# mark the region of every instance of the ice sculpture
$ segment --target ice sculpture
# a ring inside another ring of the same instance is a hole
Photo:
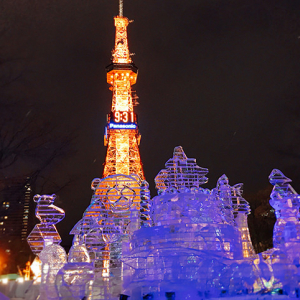
[[[196,163],[196,159],[192,158],[187,158],[181,146],[179,146],[174,149],[173,157],[167,161],[165,165],[166,169],[161,170],[158,174],[155,179],[156,187],[158,189],[158,193],[167,192],[179,191],[182,189],[187,190],[185,189],[199,188],[199,184],[200,185],[207,183],[208,179],[204,176],[208,173],[208,169],[199,167]]]
[[[250,208],[249,204],[242,196],[242,190],[243,184],[240,183],[233,186],[229,186],[229,180],[225,174],[219,178],[217,183],[217,187],[211,191],[211,195],[215,198],[214,202],[219,204],[219,208],[221,212],[221,217],[223,221],[234,226],[239,230],[240,234],[240,238],[242,245],[243,253],[243,257],[247,258],[255,255],[252,244],[249,231],[247,220],[247,215],[250,214]]]
[[[95,265],[95,282],[93,288],[93,299],[110,299],[109,297],[118,297],[121,292],[122,280],[122,241],[142,226],[147,227],[151,224],[149,206],[150,196],[147,182],[142,180],[136,175],[112,175],[102,179],[95,178],[92,182],[92,188],[94,192],[91,203],[84,213],[83,217],[74,227],[71,232],[80,243],[85,243],[88,251]]]
[[[270,205],[274,208],[276,217],[277,219],[274,227],[273,238],[273,242],[274,246],[279,248],[284,247],[294,247],[294,250],[298,252],[300,249],[300,223],[299,219],[300,197],[289,183],[293,180],[286,177],[280,170],[274,169],[269,176],[270,182],[274,186],[273,190],[271,194]]]
[[[178,299],[185,300],[235,296],[265,289],[274,292],[279,291],[292,297],[300,296],[300,228],[299,219],[300,197],[290,185],[291,180],[283,175],[279,170],[273,170],[269,177],[270,181],[274,186],[269,203],[274,207],[277,219],[274,229],[274,248],[256,256],[253,250],[247,223],[247,216],[250,212],[249,203],[242,197],[242,184],[230,185],[226,174],[222,175],[218,180],[215,189],[209,190],[201,187],[207,180],[208,169],[199,167],[194,159],[188,158],[181,147],[175,147],[173,156],[155,178],[158,195],[153,198],[150,207],[150,196],[147,182],[134,175],[114,175],[101,179],[95,178],[92,183],[93,197],[81,220],[75,225],[71,232],[75,237],[69,253],[68,263],[64,249],[56,243],[61,241],[54,225],[64,217],[64,212],[52,204],[56,196],[36,195],[34,199],[38,202],[36,213],[41,222],[34,228],[29,237],[29,244],[42,261],[42,276],[39,300],[66,300],[77,299],[98,300],[103,299],[110,300],[125,299],[129,296],[133,299]]]
[[[284,175],[279,169],[273,169],[269,177],[270,183],[274,186],[270,196],[270,205],[275,209],[276,221],[273,231],[273,242],[274,248],[264,252],[273,271],[272,289],[281,289],[283,293],[293,297],[297,294],[300,296],[299,289],[299,282],[300,278],[298,269],[299,263],[300,241],[300,223],[299,219],[300,197],[290,184],[291,180]]]
[[[68,256],[68,262],[71,263],[76,263],[85,262],[90,263],[91,261],[89,254],[85,245],[86,244],[81,244],[77,241],[79,240],[74,239],[72,247],[70,249]]]
[[[241,264],[244,255],[240,227],[246,226],[243,216],[249,213],[249,205],[241,195],[241,185],[231,187],[225,174],[220,178],[216,188],[211,191],[201,188],[200,185],[206,183],[208,170],[197,166],[195,159],[187,158],[182,147],[176,147],[172,158],[167,161],[166,168],[159,172],[155,180],[159,195],[154,197],[151,210],[154,226],[141,228],[133,233],[123,254],[124,268],[124,293],[130,295],[134,299],[164,299],[164,297],[175,297],[179,299],[197,299],[208,296],[221,296],[222,290],[232,294],[253,290],[253,285],[258,279],[258,272],[251,260],[245,261]],[[232,281],[232,276],[240,277],[241,272],[247,272],[243,279]],[[250,247],[247,243],[248,256],[252,253]],[[247,229],[242,233],[248,233]]]
[[[67,256],[65,251],[59,244],[54,244],[52,239],[45,239],[45,245],[42,251],[40,252],[39,257],[42,263],[42,275],[40,289],[40,293],[39,300],[58,300],[58,294],[56,288],[56,277],[59,270],[64,266],[67,261]]]
[[[86,248],[84,244],[79,244],[76,239],[70,250],[68,258],[68,263],[63,266],[58,273],[56,277],[56,286],[59,296],[59,300],[82,299],[91,299],[92,291],[92,285],[94,277],[94,268]]]
[[[36,194],[33,199],[37,203],[36,210],[36,217],[40,220],[40,224],[35,225],[35,226],[27,238],[28,243],[32,251],[35,255],[39,255],[43,248],[46,239],[51,239],[54,244],[60,244],[61,240],[60,236],[57,231],[55,225],[59,222],[64,218],[65,214],[64,210],[54,205],[53,204],[56,197],[56,194],[48,195],[40,195]]]

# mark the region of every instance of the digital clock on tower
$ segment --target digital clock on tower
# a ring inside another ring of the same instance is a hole
[[[118,123],[135,123],[136,121],[136,114],[132,111],[115,111],[111,113],[111,118],[113,122]]]

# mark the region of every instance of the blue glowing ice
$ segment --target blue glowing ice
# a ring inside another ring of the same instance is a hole
[[[214,297],[230,297],[261,292],[275,292],[279,290],[292,298],[300,294],[300,212],[300,197],[290,185],[291,180],[275,169],[269,176],[270,182],[274,187],[270,197],[270,203],[274,209],[277,218],[273,235],[274,247],[258,255],[254,253],[247,223],[247,216],[250,212],[250,205],[243,197],[243,184],[236,184],[231,186],[225,173],[218,179],[216,187],[211,190],[200,187],[208,181],[207,175],[208,169],[199,167],[194,159],[188,158],[181,147],[175,147],[173,156],[155,178],[158,195],[150,201],[149,184],[135,175],[114,175],[101,179],[97,178],[92,181],[93,196],[90,204],[71,232],[75,236],[69,253],[68,262],[64,249],[58,245],[60,238],[54,225],[64,218],[64,212],[53,204],[56,195],[37,195],[34,199],[38,202],[36,213],[41,223],[36,226],[27,239],[34,253],[39,254],[42,264],[42,279],[39,299],[54,300],[88,299],[92,300],[107,299],[111,300],[126,299],[130,296],[132,300],[149,299],[155,300],[168,299],[206,299]]]
[[[172,158],[167,161],[166,168],[159,172],[155,180],[159,195],[152,199],[151,215],[153,220],[153,226],[141,228],[132,234],[123,256],[124,266],[124,281],[125,293],[131,295],[133,299],[142,299],[143,296],[155,299],[164,299],[165,295],[175,295],[180,299],[196,299],[208,296],[220,296],[223,290],[229,294],[252,292],[254,283],[259,277],[258,272],[254,265],[252,260],[241,260],[245,257],[250,257],[254,255],[249,235],[246,216],[250,211],[249,204],[242,196],[241,184],[231,187],[228,182],[228,178],[224,175],[218,180],[217,187],[211,191],[199,186],[207,182],[206,174],[209,170],[197,166],[195,159],[188,158],[181,147],[176,147]],[[234,277],[235,281],[230,279]]]
[[[196,163],[196,160],[192,158],[187,158],[181,146],[179,146],[174,149],[173,157],[167,161],[165,165],[166,169],[161,170],[158,174],[155,179],[156,187],[158,189],[158,193],[165,192],[171,192],[199,188],[199,186],[207,182],[208,178],[204,176],[208,173],[208,169],[199,167]]]
[[[270,182],[274,187],[271,194],[270,205],[274,208],[276,217],[277,219],[274,227],[273,240],[274,247],[283,247],[292,245],[298,249],[300,249],[300,223],[299,219],[300,197],[289,183],[291,182],[291,179],[287,178],[280,170],[274,169],[269,176]]]

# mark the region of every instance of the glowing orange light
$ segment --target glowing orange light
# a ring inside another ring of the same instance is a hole
[[[103,264],[102,277],[109,277],[110,273],[110,261],[109,257],[110,259],[109,245],[106,245],[105,248],[106,252],[105,250]]]
[[[41,275],[42,271],[41,270],[41,262],[38,256],[36,256],[36,257],[32,263],[30,267],[32,272],[33,272],[34,276],[34,278],[38,283],[41,279]]]
[[[114,18],[116,30],[115,41],[115,47],[113,51],[112,58],[113,63],[111,64],[107,74],[107,82],[111,84],[111,89],[113,92],[111,112],[113,112],[114,122],[121,123],[135,122],[135,115],[133,109],[133,103],[131,86],[136,83],[137,75],[137,69],[132,63],[128,46],[127,33],[127,28],[129,21],[126,17],[118,16]],[[104,138],[104,144],[108,147],[104,166],[103,177],[116,174],[122,174],[126,175],[135,174],[139,175],[144,180],[143,170],[140,158],[139,149],[140,135],[137,129],[116,129],[108,128]]]

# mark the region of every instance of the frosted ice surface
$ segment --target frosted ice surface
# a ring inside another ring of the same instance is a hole
[[[87,250],[84,244],[80,244],[76,240],[69,251],[68,262],[60,269],[56,277],[56,286],[60,300],[82,299],[86,296],[86,299],[90,299],[91,295],[91,289],[94,277],[94,268],[92,264]]]
[[[83,244],[79,244],[75,243],[71,248],[68,255],[68,262],[71,263],[76,263],[87,262],[87,263],[91,262],[90,257],[87,250],[85,245]]]
[[[55,244],[51,244],[51,240],[49,245],[45,245],[44,249],[41,251],[39,256],[42,263],[42,275],[40,289],[40,297],[39,299],[43,300],[58,299],[57,291],[55,286],[56,276],[59,270],[64,266],[67,261],[67,256],[65,250],[59,245]]]
[[[90,299],[91,293],[91,289],[94,277],[94,269],[92,263],[77,262],[72,263],[68,263],[62,268],[61,268],[56,277],[56,286],[59,296],[59,300],[84,299]]]
[[[66,213],[60,208],[54,205],[53,204],[57,195],[53,194],[51,195],[35,195],[33,199],[37,202],[36,211],[36,217],[40,220],[40,224],[36,225],[27,238],[28,243],[33,253],[37,255],[41,252],[44,246],[45,239],[52,239],[53,243],[60,244],[61,240],[60,236],[57,231],[55,225],[63,219]]]

